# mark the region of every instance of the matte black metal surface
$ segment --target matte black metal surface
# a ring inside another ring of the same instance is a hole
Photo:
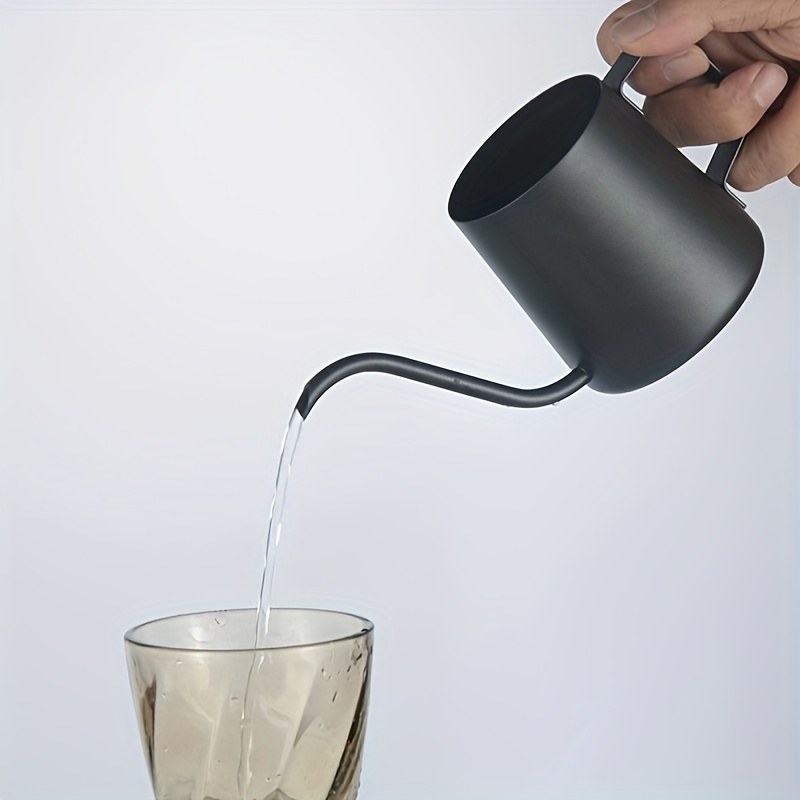
[[[363,353],[343,358],[327,366],[313,377],[306,385],[296,405],[296,409],[305,419],[321,395],[342,379],[361,372],[382,372],[440,388],[511,407],[532,408],[550,405],[566,398],[588,383],[590,376],[578,367],[568,375],[545,388],[523,389],[507,386],[400,356],[378,353]]]
[[[761,233],[736,200],[667,142],[625,98],[593,76],[580,76],[561,83],[526,105],[501,127],[474,156],[455,185],[449,201],[449,214],[570,367],[581,366],[593,376],[589,385],[602,392],[623,392],[640,388],[672,372],[706,345],[734,315],[754,284],[764,255]],[[553,135],[553,124],[562,124],[562,138]],[[519,157],[522,166],[514,178],[513,161]],[[593,95],[596,99],[590,118],[585,117]]]

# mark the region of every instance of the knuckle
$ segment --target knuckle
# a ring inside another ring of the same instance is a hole
[[[741,138],[751,131],[757,121],[739,115],[728,117],[721,116],[715,120],[714,131],[714,137],[717,141],[724,142],[730,141]]]
[[[709,118],[714,120],[714,134],[718,137],[717,141],[728,141],[743,137],[753,129],[760,119],[761,111],[752,107],[752,100],[747,96],[740,93],[731,98],[716,98],[709,111]]]
[[[662,93],[670,87],[659,64],[655,59],[649,58],[643,58],[633,71],[628,81],[629,85],[638,93],[644,96],[654,96]]]

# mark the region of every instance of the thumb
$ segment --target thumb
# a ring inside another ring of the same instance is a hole
[[[608,22],[613,22],[608,34],[615,44],[634,55],[647,56],[662,55],[683,51],[699,41],[712,31],[731,32],[745,32],[779,27],[787,23],[794,2],[790,0],[773,0],[767,3],[756,0],[654,0],[650,1],[626,3]]]

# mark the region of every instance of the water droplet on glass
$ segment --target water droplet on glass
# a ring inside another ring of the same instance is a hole
[[[224,628],[227,624],[227,615],[223,614],[219,614],[214,617],[214,622],[219,626]]]
[[[552,406],[555,407],[559,405],[560,405],[560,401],[557,401],[553,403]]]
[[[176,660],[175,664],[177,665],[175,666],[181,666],[183,665],[183,661],[181,660]]]

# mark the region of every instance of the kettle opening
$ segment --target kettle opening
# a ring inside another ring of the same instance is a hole
[[[583,75],[571,78],[549,89],[526,104],[499,127],[479,149],[465,167],[452,190],[448,206],[449,215],[456,222],[469,222],[493,213],[514,201],[544,177],[564,158],[581,136],[593,117],[603,87],[595,76]]]

